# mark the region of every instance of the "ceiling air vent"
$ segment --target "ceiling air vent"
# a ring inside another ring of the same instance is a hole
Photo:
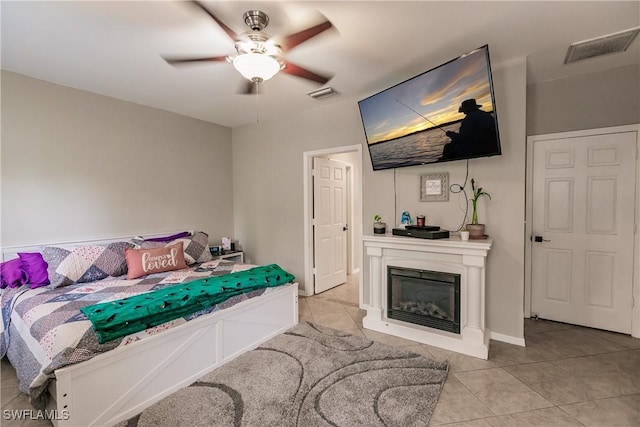
[[[308,96],[315,99],[322,99],[338,94],[332,87],[327,87],[311,92],[307,93]]]
[[[566,64],[585,59],[617,52],[624,52],[629,46],[640,31],[640,27],[637,27],[587,40],[570,44],[564,63]]]

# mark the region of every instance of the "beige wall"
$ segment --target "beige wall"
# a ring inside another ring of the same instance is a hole
[[[526,64],[523,59],[501,66],[493,66],[493,73],[497,113],[503,155],[499,156],[469,160],[469,181],[472,177],[492,196],[491,200],[484,198],[479,202],[479,220],[486,224],[487,232],[494,241],[488,260],[486,283],[487,301],[487,323],[491,331],[518,338],[523,338],[524,254],[524,205],[526,152],[525,119]],[[450,194],[449,202],[420,202],[420,174],[449,172],[450,184],[464,184],[466,161],[457,161],[447,163],[396,169],[397,211],[394,216],[393,193],[393,170],[382,172],[387,182],[380,182],[377,176],[380,172],[371,172],[365,178],[365,197],[367,201],[364,211],[364,234],[372,234],[373,215],[379,212],[386,219],[388,224],[398,224],[402,211],[408,210],[414,219],[418,214],[426,215],[428,224],[436,225],[449,230],[458,230],[464,218],[465,197],[461,194]],[[383,199],[376,197],[375,186],[370,186],[370,176],[374,177],[384,194]],[[366,158],[364,169],[371,171],[370,159]],[[468,181],[467,194],[471,192]]]
[[[3,71],[1,76],[2,150],[1,155],[2,235],[1,244],[5,246],[126,236],[196,228],[208,232],[213,242],[233,233],[233,205],[231,157],[231,129],[159,110],[34,79],[21,75]]]
[[[527,135],[535,135],[607,127],[640,123],[640,64],[634,65],[532,85],[527,88]]]
[[[303,191],[303,152],[352,145],[361,143],[363,137],[357,105],[354,101],[329,104],[319,104],[318,108],[276,121],[263,122],[233,129],[233,160],[235,233],[252,263],[261,264],[276,262],[296,276],[297,282],[304,283],[304,214]]]
[[[301,283],[304,279],[303,210],[303,152],[363,143],[364,136],[356,99],[346,99],[312,111],[305,111],[282,120],[233,129],[234,203],[236,234],[250,255],[252,263],[276,262],[293,273]],[[493,331],[518,338],[523,336],[524,246],[524,216],[526,63],[522,60],[494,69],[498,113],[504,156],[470,161],[470,174],[491,192],[494,200],[482,204],[480,214],[495,242],[489,261],[487,285],[488,325]],[[465,162],[452,162],[445,164],[399,169],[397,189],[398,211],[408,210],[413,214],[423,212],[430,216],[430,223],[436,223],[453,229],[462,217],[455,195],[448,203],[419,203],[418,183],[420,173],[449,171],[452,182],[461,182],[464,177]],[[394,197],[393,170],[373,172],[368,152],[363,148],[363,234],[371,234],[372,215],[379,213],[391,224],[394,217]],[[366,284],[368,280],[368,264],[365,257],[363,276]]]
[[[2,244],[6,246],[51,241],[87,239],[188,229],[204,229],[214,242],[224,235],[234,236],[254,263],[277,262],[304,282],[303,207],[303,152],[364,143],[364,137],[356,99],[320,101],[318,108],[279,120],[241,127],[233,130],[182,116],[5,72],[2,72]],[[487,323],[492,332],[519,338],[523,336],[525,135],[640,122],[637,66],[526,87],[525,60],[518,60],[493,69],[503,156],[469,161],[470,173],[494,198],[480,201],[480,217],[494,241],[487,270]],[[373,172],[366,147],[362,154],[363,186],[362,231],[370,235],[373,214],[381,214],[391,227],[403,210],[427,215],[428,223],[455,230],[462,222],[464,200],[453,193],[448,202],[419,202],[419,174],[449,171],[451,183],[463,183],[466,163],[462,161],[396,170],[396,187],[392,170]],[[368,263],[360,271],[368,282]],[[588,105],[591,98],[598,98],[601,102]]]

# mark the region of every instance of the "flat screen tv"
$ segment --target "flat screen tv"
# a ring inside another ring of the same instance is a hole
[[[501,150],[496,113],[488,44],[358,102],[371,160],[374,170],[379,170],[489,156],[500,155]]]

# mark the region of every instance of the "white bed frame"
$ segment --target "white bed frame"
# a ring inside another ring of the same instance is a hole
[[[104,353],[84,362],[55,370],[56,380],[48,387],[51,396],[49,409],[56,419],[51,421],[59,427],[76,426],[108,426],[130,418],[175,391],[192,383],[200,377],[243,353],[255,348],[265,341],[287,330],[298,323],[298,284],[292,283],[281,288],[271,289],[264,295],[239,303],[227,309],[200,317],[159,334]],[[14,258],[17,252],[38,251],[41,245],[36,246],[8,247],[2,249],[2,259]],[[128,238],[58,244],[55,246],[106,243]]]

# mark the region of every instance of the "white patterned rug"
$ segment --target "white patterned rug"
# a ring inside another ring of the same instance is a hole
[[[119,426],[187,426],[361,426],[427,426],[447,376],[448,363],[431,360],[419,355],[335,330],[304,322],[266,342],[262,346],[239,357],[206,375],[190,386],[176,392]]]

